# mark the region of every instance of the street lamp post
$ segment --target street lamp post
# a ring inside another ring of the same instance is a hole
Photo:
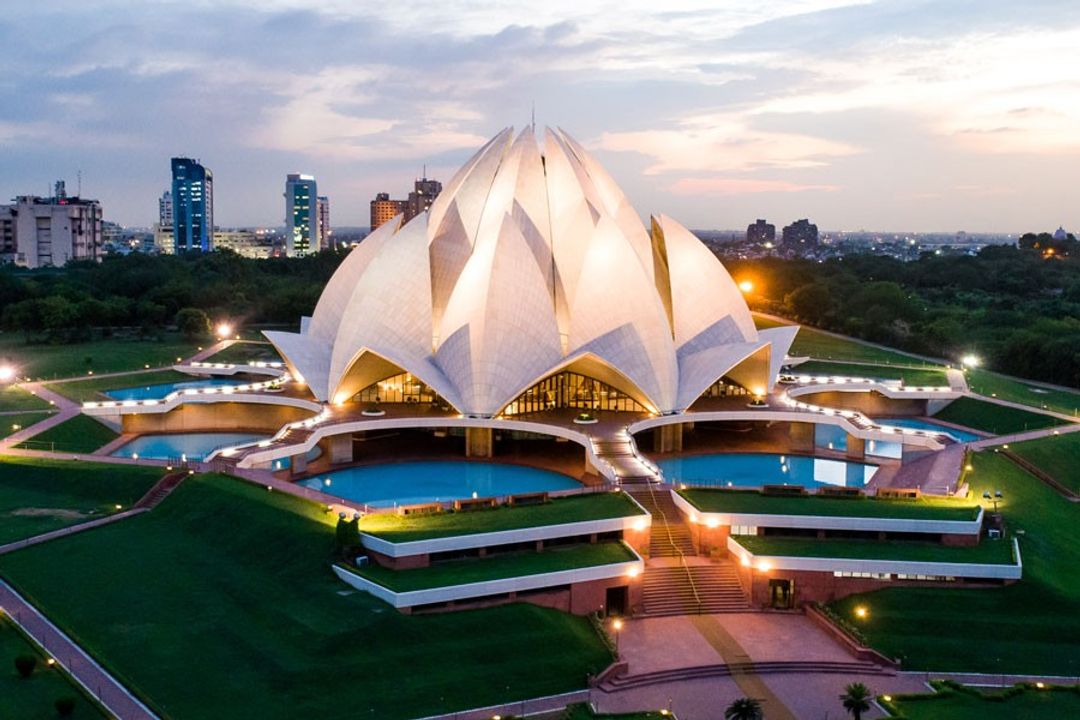
[[[620,637],[623,626],[623,622],[621,618],[614,618],[612,625],[615,634],[616,654],[616,658],[617,662],[621,658],[620,647]]]

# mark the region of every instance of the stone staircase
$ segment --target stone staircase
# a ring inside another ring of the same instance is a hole
[[[765,661],[708,665],[657,671],[639,674],[610,677],[599,686],[605,693],[671,682],[705,678],[728,677],[746,674],[774,674],[797,673],[894,676],[896,672],[867,661]]]
[[[644,460],[639,454],[630,434],[624,430],[620,430],[613,435],[605,437],[595,437],[591,440],[594,452],[601,459],[609,463],[621,483],[628,486],[641,485],[660,482],[658,475]]]
[[[183,480],[187,475],[187,471],[170,473],[164,476],[141,498],[134,504],[133,509],[140,509],[151,510],[163,501]]]

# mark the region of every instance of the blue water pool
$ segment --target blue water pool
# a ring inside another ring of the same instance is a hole
[[[981,437],[973,433],[960,430],[929,421],[910,418],[877,418],[876,422],[884,424],[907,428],[946,433],[951,436],[959,442],[968,442],[976,440]]]
[[[873,465],[847,461],[798,456],[751,453],[712,454],[660,460],[658,464],[668,482],[735,487],[756,487],[781,484],[800,485],[810,488],[825,486],[861,487],[869,482],[877,468]]]
[[[378,507],[460,499],[497,496],[521,493],[562,490],[580,487],[579,483],[567,476],[550,471],[529,467],[503,464],[448,461],[410,462],[358,467],[340,470],[301,481],[301,485],[326,492],[350,500]]]
[[[203,433],[186,433],[162,435],[146,435],[138,437],[112,453],[116,457],[131,457],[135,454],[142,458],[159,459],[179,458],[182,454],[187,460],[196,461],[204,460],[213,450],[268,438],[268,435],[251,433],[205,432]]]
[[[161,400],[174,391],[180,391],[188,389],[196,389],[219,386],[243,384],[245,381],[227,377],[215,377],[209,378],[125,388],[106,391],[105,394],[114,399],[122,401],[133,400]]]

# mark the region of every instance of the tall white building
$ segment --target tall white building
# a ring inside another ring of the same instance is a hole
[[[170,254],[175,253],[174,226],[174,208],[172,192],[166,189],[159,200],[159,219],[154,228],[154,243],[158,252]]]
[[[98,201],[66,196],[62,191],[62,185],[58,184],[58,193],[55,197],[18,196],[12,204],[0,206],[0,259],[29,268],[61,266],[72,260],[98,260],[102,239],[102,210]]]
[[[317,200],[317,186],[314,176],[293,173],[287,175],[285,191],[286,211],[286,250],[289,257],[303,256],[316,251],[320,248],[318,233]]]

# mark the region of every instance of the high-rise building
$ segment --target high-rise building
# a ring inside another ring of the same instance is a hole
[[[748,226],[746,236],[747,241],[751,243],[760,244],[770,243],[775,241],[776,229],[774,224],[768,223],[763,219],[757,219],[756,222]]]
[[[370,208],[370,229],[373,231],[384,223],[390,220],[399,214],[405,213],[407,209],[408,201],[404,200],[392,200],[388,193],[378,193],[375,198],[371,201]]]
[[[63,181],[56,183],[54,197],[19,196],[14,199],[13,204],[0,206],[0,260],[31,268],[63,265],[72,260],[99,260],[102,241],[102,210],[98,201],[66,196]]]
[[[207,252],[212,249],[213,231],[213,173],[196,160],[182,157],[174,157],[171,161],[172,172],[173,230],[175,252],[200,251]]]
[[[317,203],[318,235],[319,242],[318,247],[319,251],[330,249],[332,245],[331,237],[332,233],[330,222],[330,205],[328,196],[317,196]]]
[[[163,227],[171,227],[173,224],[173,203],[171,191],[166,189],[159,200],[159,224]]]
[[[812,248],[817,246],[818,242],[818,229],[816,225],[810,223],[808,219],[800,219],[790,225],[784,227],[782,235],[784,245],[788,247],[793,247]]]
[[[431,205],[442,190],[441,182],[424,177],[414,182],[414,190],[409,193],[404,221],[407,222],[429,209]]]
[[[174,217],[173,197],[170,190],[165,190],[159,200],[159,216],[158,221],[153,228],[153,240],[156,252],[170,254],[175,253],[175,241],[173,233]]]
[[[317,206],[317,185],[314,176],[294,173],[287,175],[285,192],[286,208],[286,252],[289,257],[303,256],[319,250]]]

